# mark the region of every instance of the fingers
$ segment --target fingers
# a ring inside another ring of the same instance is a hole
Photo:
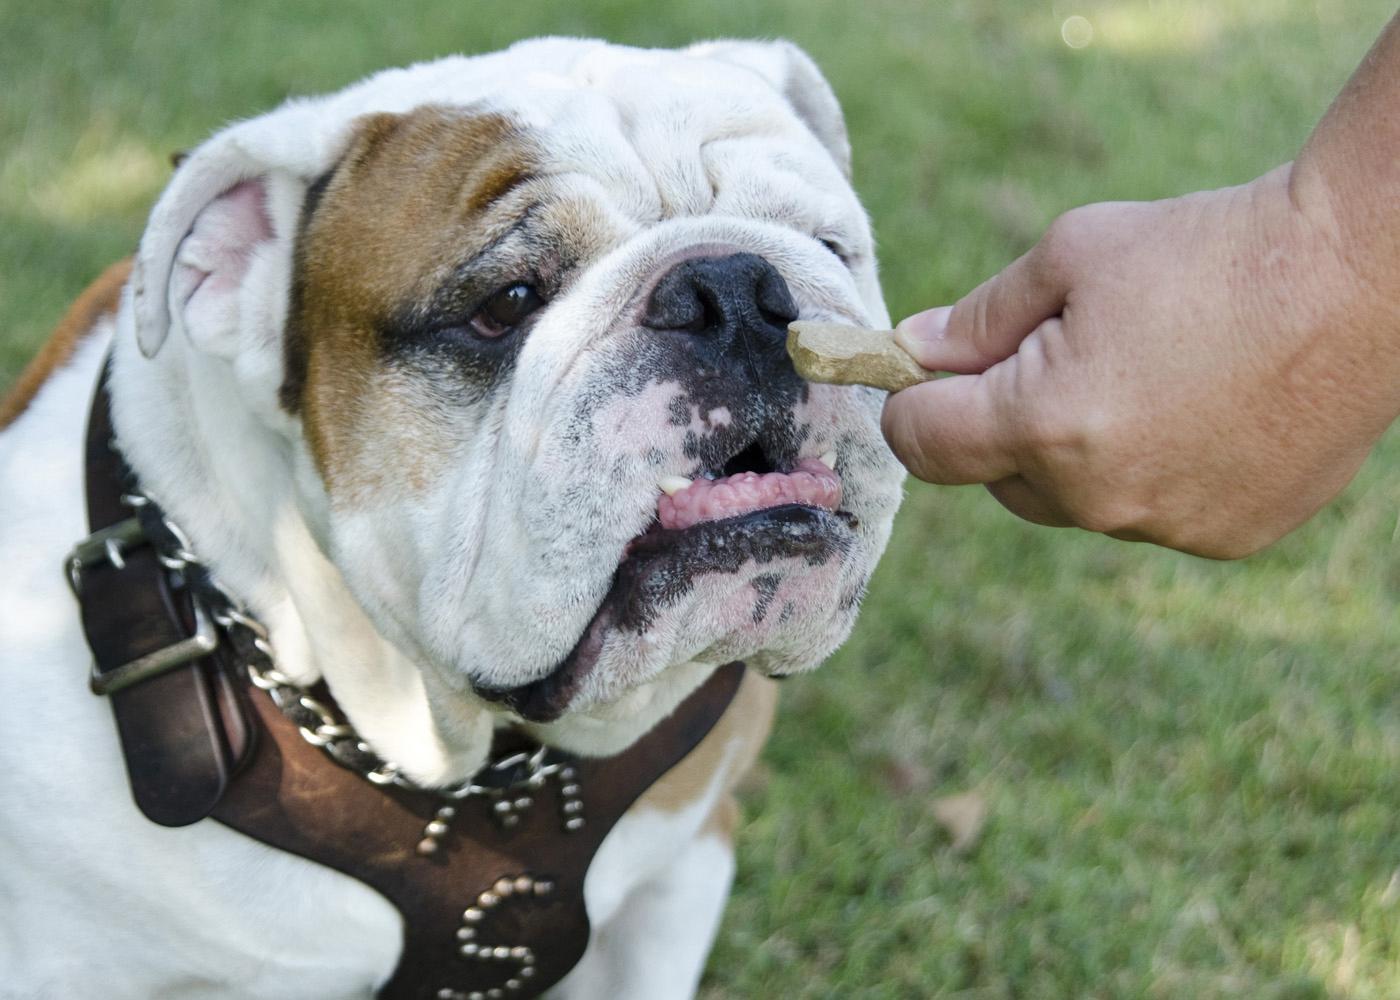
[[[1064,255],[1055,248],[1064,241],[1060,235],[1067,227],[1060,223],[1033,249],[967,295],[952,307],[942,307],[918,313],[903,320],[896,329],[896,339],[924,368],[968,374],[981,372],[1014,354],[1022,340],[1047,319],[1061,314],[1069,290],[1067,270],[1061,263]]]
[[[980,375],[961,375],[927,382],[890,396],[886,401],[881,426],[894,454],[915,476],[929,482],[950,485],[999,481],[1016,473],[1014,439],[995,389],[1000,380],[995,373]]]
[[[986,482],[988,491],[1008,510],[1027,521],[1053,527],[1070,527],[1076,522],[1053,498],[1014,472],[1012,440],[1002,429],[1004,421],[973,416],[968,420],[957,419],[968,414],[974,400],[985,396],[985,376],[957,376],[916,387],[888,397],[883,420],[884,431],[897,457],[920,479],[945,485]]]
[[[1039,491],[1021,476],[1016,475],[988,484],[987,488],[996,500],[1014,514],[1030,522],[1051,527],[1069,527],[1075,525],[1073,519],[1051,498]]]

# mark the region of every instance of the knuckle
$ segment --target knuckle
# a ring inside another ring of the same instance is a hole
[[[1152,519],[1149,507],[1138,499],[1139,485],[1133,478],[1133,464],[1116,445],[1118,429],[1112,415],[1100,406],[1088,403],[1031,406],[1023,418],[1022,437],[1027,447],[1026,464],[1038,469],[1041,480],[1056,484],[1060,502],[1067,517],[1080,527],[1099,534],[1136,533]]]
[[[1130,211],[1123,203],[1093,203],[1070,209],[1053,220],[1042,239],[1033,252],[1036,258],[1037,272],[1046,280],[1067,281],[1086,259],[1092,257],[1106,245],[1113,242],[1123,223],[1125,214]]]
[[[1091,217],[1085,208],[1076,208],[1062,214],[1052,222],[1036,249],[1037,263],[1041,269],[1049,273],[1057,273],[1073,259],[1084,242],[1085,233]]]
[[[1137,534],[1135,529],[1140,522],[1139,510],[1136,506],[1112,495],[1095,495],[1080,503],[1071,505],[1071,514],[1079,526],[1087,531],[1109,535],[1132,533]]]
[[[1109,476],[1088,481],[1067,506],[1076,524],[1089,531],[1137,541],[1156,541],[1161,539],[1163,532],[1163,513],[1153,501],[1144,495],[1138,483],[1126,481],[1120,476]]]
[[[1093,431],[1077,406],[1061,401],[1049,402],[1035,402],[1023,408],[1020,415],[1020,436],[1037,464],[1057,468],[1082,466],[1094,451],[1095,443]]]
[[[986,351],[990,349],[994,340],[991,313],[992,288],[985,284],[975,296],[972,305],[968,338],[975,350]]]

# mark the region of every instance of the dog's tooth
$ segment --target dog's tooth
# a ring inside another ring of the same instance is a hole
[[[686,489],[691,485],[691,480],[685,477],[673,475],[661,476],[658,481],[658,485],[663,492],[669,496],[673,496]]]
[[[820,456],[819,461],[828,468],[834,470],[837,458],[837,454],[835,450],[831,450]]]

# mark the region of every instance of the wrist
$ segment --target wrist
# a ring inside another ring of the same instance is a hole
[[[1331,189],[1303,164],[1286,163],[1245,186],[1254,239],[1255,279],[1290,316],[1280,317],[1287,325],[1328,326],[1334,335],[1343,338],[1353,334],[1396,346],[1395,361],[1400,361],[1400,259],[1386,259],[1365,235],[1338,212],[1338,200]]]
[[[1305,408],[1320,404],[1367,415],[1377,434],[1400,413],[1400,261],[1389,261],[1389,281],[1383,280],[1368,258],[1370,249],[1336,212],[1337,201],[1307,168],[1290,162],[1243,187],[1250,237],[1236,297],[1236,324],[1259,338],[1261,348],[1273,341],[1270,364],[1282,365],[1276,374],[1292,386],[1290,393]]]

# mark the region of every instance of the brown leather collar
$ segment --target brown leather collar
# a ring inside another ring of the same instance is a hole
[[[526,794],[497,792],[450,801],[432,792],[374,784],[313,747],[262,691],[255,691],[212,602],[219,598],[203,568],[155,506],[134,494],[134,476],[114,444],[105,371],[94,396],[87,438],[87,503],[92,534],[75,549],[66,566],[80,604],[84,630],[95,657],[92,689],[110,697],[135,802],[147,818],[166,826],[184,826],[209,816],[264,843],[342,871],[380,891],[403,915],[404,941],[397,970],[375,995],[383,1000],[474,1000],[535,997],[564,977],[584,953],[590,931],[582,893],[585,874],[605,836],[639,796],[688,754],[724,714],[743,676],[743,664],[723,666],[667,718],[625,752],[612,758],[564,761]],[[496,752],[519,745],[520,736],[498,733]],[[432,838],[431,852],[418,849],[426,828]]]

